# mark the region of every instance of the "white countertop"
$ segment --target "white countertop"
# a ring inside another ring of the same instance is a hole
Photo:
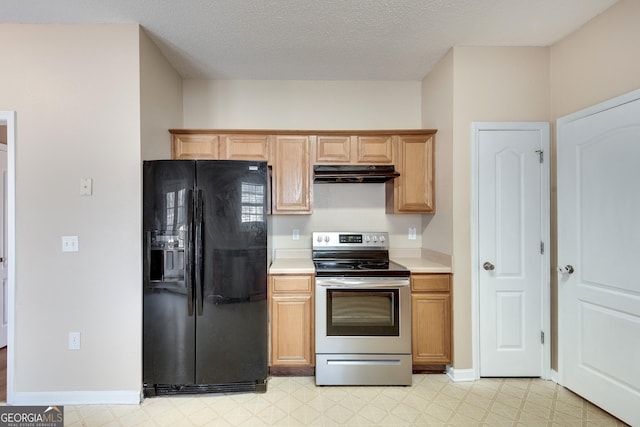
[[[413,273],[451,273],[451,267],[449,266],[424,257],[404,257],[400,258],[391,258],[391,260],[403,266],[408,269]]]
[[[315,269],[311,258],[279,258],[273,261],[269,269],[269,274],[315,274]]]
[[[390,259],[408,269],[413,273],[452,273],[450,256],[427,250],[417,250],[413,249],[407,250],[400,249],[390,251]],[[315,274],[315,269],[311,257],[311,250],[276,250],[276,256],[269,269],[269,274]]]

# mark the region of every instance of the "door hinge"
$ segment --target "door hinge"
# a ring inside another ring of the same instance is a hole
[[[540,254],[544,254],[545,246],[544,242],[542,240],[540,243]]]
[[[542,344],[544,344],[545,340],[545,335],[543,331],[542,330],[540,335],[541,343]]]
[[[544,157],[544,151],[542,150],[536,150],[535,152],[539,154],[539,162],[542,163],[543,163]]]

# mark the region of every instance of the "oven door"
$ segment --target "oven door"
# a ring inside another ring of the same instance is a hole
[[[409,278],[395,278],[373,277],[360,278],[344,277],[316,277],[316,352],[328,354],[367,354],[409,354],[411,350],[410,313],[410,285]]]

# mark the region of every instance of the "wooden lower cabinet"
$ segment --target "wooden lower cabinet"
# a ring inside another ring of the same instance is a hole
[[[412,274],[411,278],[412,298],[412,360],[415,370],[436,370],[452,362],[452,318],[451,303],[450,274]]]
[[[314,275],[270,275],[269,283],[270,341],[270,371],[272,375],[313,375],[315,364],[314,303],[313,299]]]

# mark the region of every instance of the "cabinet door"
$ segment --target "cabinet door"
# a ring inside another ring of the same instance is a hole
[[[349,163],[351,160],[351,136],[342,136],[318,135],[316,143],[316,163],[320,164],[341,163],[339,164]]]
[[[451,363],[451,306],[450,293],[418,293],[412,295],[412,360],[414,365],[429,364],[442,364]]]
[[[392,136],[355,136],[355,142],[357,149],[357,157],[356,162],[366,164],[393,164],[392,141]]]
[[[219,139],[218,135],[206,134],[172,134],[172,159],[219,159]]]
[[[333,135],[318,135],[316,145],[316,154],[315,163],[320,164],[393,164],[393,150],[392,137],[387,135],[378,136],[374,135],[347,136]]]
[[[274,196],[272,214],[311,214],[312,210],[311,202],[312,198],[312,169],[310,161],[311,136],[284,135],[274,137],[274,150],[275,156],[273,168],[273,190]]]
[[[221,135],[220,140],[220,158],[228,160],[248,160],[269,161],[269,135],[249,135],[239,134],[237,135]]]
[[[434,176],[434,135],[401,136],[397,137],[396,150],[396,167],[401,176],[387,183],[387,212],[392,213],[435,213]]]
[[[271,343],[272,355],[271,362],[272,366],[291,365],[313,365],[313,346],[311,328],[311,295],[285,296],[278,295],[272,297],[271,306]]]

